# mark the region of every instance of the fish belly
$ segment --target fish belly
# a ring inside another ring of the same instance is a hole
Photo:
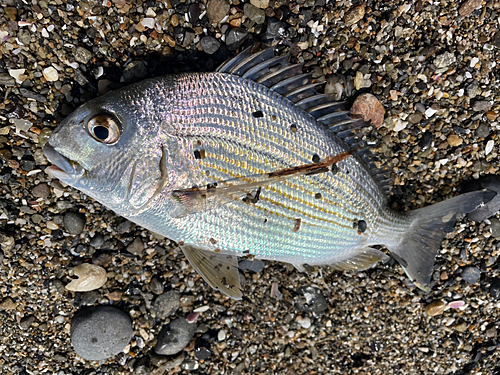
[[[259,201],[255,204],[233,201],[216,208],[178,218],[170,218],[166,208],[157,205],[133,219],[148,228],[177,241],[182,241],[201,248],[229,253],[252,254],[260,258],[294,263],[329,264],[347,256],[357,249],[382,241],[379,237],[391,237],[394,231],[403,231],[407,223],[387,208],[384,194],[360,157],[353,155],[338,163],[336,174],[331,171],[310,176],[300,176],[262,187]],[[309,114],[278,94],[254,82],[222,73],[180,75],[177,79],[169,115],[171,120],[165,135],[166,141],[180,144],[180,157],[189,159],[189,176],[196,176],[177,188],[182,189],[281,169],[311,163],[316,154],[321,159],[347,151],[344,143],[333,136]],[[367,224],[363,233],[354,224],[362,220]],[[176,178],[176,170],[168,178]],[[184,176],[186,171],[177,171]]]

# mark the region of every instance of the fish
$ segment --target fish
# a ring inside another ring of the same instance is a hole
[[[192,266],[211,287],[234,299],[242,298],[238,261],[241,256],[291,263],[301,272],[307,266],[328,266],[338,270],[362,270],[389,259],[387,252],[399,262],[409,277],[421,289],[428,290],[436,254],[446,233],[452,231],[456,221],[484,206],[497,195],[496,189],[482,187],[429,206],[408,212],[397,212],[389,207],[390,172],[377,166],[371,145],[359,138],[360,130],[371,126],[362,118],[351,115],[348,103],[336,101],[330,94],[320,92],[321,82],[315,82],[301,63],[291,63],[290,53],[280,54],[273,47],[257,51],[251,46],[223,64],[214,72],[177,74],[147,79],[113,91],[84,103],[57,126],[44,148],[44,154],[52,164],[45,172],[78,190],[130,221],[177,242]]]

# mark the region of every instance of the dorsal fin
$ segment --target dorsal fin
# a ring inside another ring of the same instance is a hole
[[[335,101],[333,95],[318,92],[318,87],[322,86],[325,82],[313,82],[312,73],[303,73],[303,64],[291,64],[290,59],[290,53],[280,56],[275,56],[275,51],[273,47],[251,54],[255,46],[251,46],[232,59],[227,61],[218,68],[217,72],[231,74],[245,78],[267,87],[288,99],[307,112],[319,122],[327,126],[335,138],[345,141],[346,148],[359,148],[359,158],[363,160],[371,172],[374,178],[385,192],[389,193],[392,186],[391,179],[387,170],[381,170],[375,167],[379,159],[368,149],[375,147],[353,132],[359,129],[370,127],[364,120],[349,117],[350,112],[347,102],[341,101]]]

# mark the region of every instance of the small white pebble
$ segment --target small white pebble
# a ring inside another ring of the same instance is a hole
[[[430,108],[428,108],[425,112],[426,119],[427,118],[429,118],[433,116],[437,111],[437,110]]]
[[[57,81],[59,77],[58,74],[57,70],[53,67],[52,66],[45,68],[43,71],[43,75],[47,81]]]
[[[155,19],[150,17],[145,17],[141,22],[142,26],[144,26],[146,28],[153,29],[155,24]]]
[[[302,328],[306,329],[310,328],[311,324],[311,321],[309,317],[305,317],[305,318],[298,317],[297,320],[297,321]]]
[[[472,59],[470,63],[470,67],[473,68],[474,68],[477,63],[479,62],[479,58],[475,57],[473,58]]]
[[[209,310],[209,306],[207,305],[203,306],[202,306],[194,310],[193,311],[193,312],[197,312],[200,313],[205,312]]]
[[[17,83],[21,83],[23,82],[19,80],[20,75],[24,74],[26,70],[27,69],[10,69],[9,71],[9,75],[13,77],[16,81]]]
[[[485,150],[485,155],[488,155],[493,149],[495,143],[494,140],[489,140],[486,145]]]
[[[218,333],[218,340],[221,341],[225,340],[226,336],[226,331],[224,330],[220,330]]]

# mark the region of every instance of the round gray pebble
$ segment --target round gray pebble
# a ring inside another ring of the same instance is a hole
[[[173,355],[178,353],[184,349],[194,335],[197,325],[188,323],[186,319],[182,318],[178,318],[162,328],[159,334],[157,344],[155,347],[155,353],[162,355]]]
[[[463,269],[461,276],[464,280],[470,284],[474,284],[479,280],[480,276],[480,269],[474,266],[468,266]]]
[[[111,357],[121,352],[131,340],[133,332],[130,318],[122,311],[110,306],[99,306],[85,309],[77,313],[72,320],[70,333],[73,346],[77,354],[83,358],[89,360],[103,360]]]
[[[69,211],[71,212],[66,212],[65,216],[64,214],[63,224],[65,228],[70,234],[74,235],[78,235],[82,233],[85,225],[85,219],[81,214],[73,212]]]
[[[154,310],[156,313],[157,317],[161,319],[166,318],[174,314],[180,306],[180,294],[177,292],[172,290],[164,293],[158,296],[154,303]]]

